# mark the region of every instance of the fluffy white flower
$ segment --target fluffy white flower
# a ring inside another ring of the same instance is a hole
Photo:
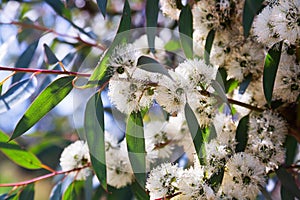
[[[137,62],[137,60],[141,54],[139,50],[135,48],[135,46],[131,44],[122,44],[115,47],[110,57],[109,58],[107,65],[108,66],[108,70],[110,70],[111,75],[115,75],[115,78],[121,77],[123,78],[127,78],[129,74],[131,74],[134,69],[135,69]]]
[[[191,167],[190,169],[186,170],[182,173],[180,181],[178,186],[181,193],[181,194],[179,199],[188,200],[192,199],[195,200],[213,200],[216,198],[213,190],[205,183],[203,179],[204,177],[204,171],[203,169],[195,168]]]
[[[220,192],[222,198],[237,199],[245,200],[250,199],[255,199],[258,194],[260,190],[259,191],[260,186],[265,186],[265,168],[256,158],[249,154],[241,152],[241,153],[236,154],[228,161],[226,165],[226,169],[221,187],[219,192]]]
[[[300,94],[300,65],[296,63],[296,59],[294,55],[289,55],[285,53],[281,54],[281,58],[278,71],[276,77],[275,85],[274,90],[274,96],[286,102],[295,102]]]
[[[253,23],[253,27],[254,35],[258,36],[257,37],[257,40],[262,43],[269,47],[271,47],[275,44],[280,41],[279,34],[275,31],[273,21],[272,12],[272,8],[269,6],[268,6],[263,9],[263,10],[256,18]]]
[[[123,140],[119,147],[111,148],[107,151],[106,152],[106,156],[107,176],[107,183],[112,186],[117,188],[121,188],[127,185],[127,184],[131,184],[134,179],[134,175],[131,167],[126,146],[126,142]]]
[[[281,39],[284,39],[289,41],[290,43],[295,44],[298,39],[299,41],[300,35],[300,0],[280,0],[278,6],[273,7],[272,17],[271,15],[273,22],[275,31],[279,33]]]
[[[156,88],[155,94],[155,98],[159,105],[163,107],[167,112],[172,113],[177,113],[182,111],[186,102],[186,94],[188,94],[190,90],[191,92],[191,87],[183,77],[179,74],[172,71],[169,71],[169,73],[172,77],[175,80],[172,80],[168,77],[164,76],[159,82],[159,86],[157,87]]]
[[[176,165],[173,165],[169,163],[165,163],[167,164],[162,164],[152,170],[151,171],[149,176],[147,180],[146,187],[149,190],[150,194],[150,199],[152,200],[169,196],[174,194],[178,192],[178,186],[179,180],[183,170]]]
[[[154,95],[153,96],[154,93],[152,89],[142,83],[143,82],[136,81],[133,79],[129,79],[131,80],[110,80],[109,85],[109,90],[108,95],[110,98],[111,102],[115,105],[117,109],[124,113],[129,114],[133,111],[137,111],[144,107],[149,107],[152,102]]]
[[[92,171],[89,167],[83,168],[81,167],[83,167],[90,163],[90,159],[89,150],[87,144],[83,141],[79,140],[71,144],[64,149],[61,155],[60,160],[60,164],[62,168],[63,171],[67,171],[72,170],[78,168],[82,168],[81,170],[69,173],[70,176],[75,177],[76,180],[84,180],[90,175],[91,175]]]
[[[248,141],[246,151],[247,152],[255,156],[267,167],[267,171],[275,168],[284,161],[284,150],[283,145],[286,136],[288,132],[286,123],[284,119],[278,116],[278,114],[271,111],[265,111],[260,114],[254,114],[250,115],[249,126]]]
[[[180,12],[180,8],[179,10],[180,5],[177,5],[181,3],[181,1],[173,0],[160,0],[161,7],[160,9],[162,10],[163,14],[175,20],[178,20],[179,18]]]
[[[204,60],[195,58],[196,59],[190,60],[192,59],[188,59],[182,63],[180,63],[178,67],[175,70],[175,72],[180,74],[187,80],[188,84],[192,86],[195,89],[201,90],[202,89],[206,90],[210,84],[212,80],[215,80],[217,72],[217,67],[213,67],[205,64]]]
[[[244,78],[250,74],[252,75],[252,80],[257,80],[261,75],[263,70],[264,60],[264,56],[265,58],[263,47],[250,40],[248,40],[248,41],[239,46],[237,46],[233,49],[232,54],[228,63],[226,66],[229,79],[230,78],[234,78],[240,82],[244,80]]]

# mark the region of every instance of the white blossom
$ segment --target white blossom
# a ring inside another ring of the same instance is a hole
[[[90,163],[90,159],[89,150],[87,145],[88,144],[83,141],[79,140],[75,142],[66,147],[63,151],[60,158],[60,164],[62,168],[63,171],[67,171],[72,170],[78,168],[83,168],[79,170],[72,172],[69,173],[70,176],[75,177],[76,180],[85,180],[90,174],[91,176],[92,170],[88,167],[84,167],[86,166]]]
[[[181,1],[173,0],[160,0],[161,7],[160,9],[162,10],[163,14],[171,18],[171,19],[178,20],[179,18],[180,13],[180,9],[178,9],[178,4],[182,2]]]

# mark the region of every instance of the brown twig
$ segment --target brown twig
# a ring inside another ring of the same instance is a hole
[[[245,103],[232,99],[228,98],[228,102],[231,104],[233,104],[247,108],[251,110],[259,112],[263,112],[264,110],[264,109],[256,107],[257,106],[253,106],[249,104]]]

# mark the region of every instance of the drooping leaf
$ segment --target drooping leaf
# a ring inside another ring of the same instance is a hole
[[[269,105],[271,105],[273,89],[277,71],[281,56],[282,42],[280,42],[278,46],[278,44],[275,44],[268,52],[268,53],[265,58],[264,68],[263,75],[263,87],[265,98]]]
[[[236,135],[235,137],[237,142],[235,151],[236,153],[240,152],[244,152],[245,149],[247,144],[248,138],[249,119],[249,115],[246,115],[240,120],[236,131]]]
[[[218,169],[218,171],[212,174],[209,180],[208,181],[209,184],[214,190],[215,191],[217,192],[219,188],[219,187],[221,184],[224,176],[225,168],[226,167],[221,167],[223,168]]]
[[[11,160],[18,165],[27,169],[38,169],[42,168],[42,164],[41,162],[34,154],[23,149],[14,141],[6,142],[9,140],[9,136],[4,133],[1,130],[0,132],[0,151],[4,154]]]
[[[111,75],[111,74],[107,73],[107,63],[112,52],[116,45],[117,45],[122,42],[126,42],[128,38],[130,33],[131,23],[131,12],[128,0],[125,0],[122,17],[120,23],[118,30],[113,42],[109,48],[104,54],[97,65],[92,74],[90,78],[86,87],[92,87],[96,85],[100,85],[100,86],[110,79]]]
[[[71,18],[71,14],[69,10],[65,8],[64,3],[63,5],[62,1],[58,0],[45,0],[46,3],[50,5],[57,14],[67,19],[70,19]]]
[[[205,141],[204,134],[205,130],[200,127],[198,123],[198,121],[192,109],[188,103],[186,103],[184,110],[187,123],[189,130],[193,139],[194,146],[195,148],[201,164],[205,164],[205,148],[204,139]]]
[[[263,4],[264,0],[245,0],[243,12],[243,24],[244,36],[247,37],[249,36],[249,34],[253,21],[254,18],[263,7]]]
[[[104,18],[105,18],[106,14],[107,0],[97,0],[97,4]]]
[[[19,196],[19,200],[34,200],[34,192],[35,194],[34,188],[34,184],[28,184],[30,185],[26,185],[24,189],[23,187],[23,189]]]
[[[204,55],[204,59],[206,64],[210,64],[210,55],[214,39],[215,35],[215,30],[213,29],[211,29],[208,34],[206,38],[205,48]]]
[[[150,198],[149,193],[148,195],[144,189],[143,189],[139,183],[135,182],[132,184],[131,185],[131,189],[135,196],[136,199],[137,197],[137,200],[149,200]]]
[[[136,180],[143,188],[144,189],[146,182],[146,155],[145,146],[144,133],[142,116],[140,112],[137,112],[133,111],[128,118],[126,130],[126,139],[129,158]]]
[[[286,138],[285,145],[284,143],[286,150],[285,163],[286,165],[290,165],[294,163],[295,155],[296,157],[297,147],[297,140],[292,136],[288,135]]]
[[[31,62],[37,47],[39,42],[39,40],[38,40],[28,45],[28,46],[26,50],[21,54],[17,61],[15,65],[15,68],[28,68]],[[21,80],[22,78],[25,74],[23,73],[18,73],[13,76],[12,83],[14,83]]]
[[[37,86],[37,80],[33,75],[33,77],[25,79],[21,81],[17,82],[10,87],[3,95],[0,95],[0,113],[6,112],[15,106],[21,103],[25,100],[27,99],[34,93]]]
[[[75,184],[78,182],[76,181],[74,182],[72,182],[67,188],[63,195],[63,196],[62,200],[74,200],[78,199],[78,194],[76,193]]]
[[[215,90],[217,94],[223,102],[227,104],[229,106],[228,100],[226,94],[225,95],[225,90],[218,81],[214,80],[212,80],[211,85]]]
[[[55,55],[52,51],[48,46],[47,44],[42,45],[44,46],[44,48],[48,64],[56,64],[58,61],[59,63],[59,61]]]
[[[33,102],[19,121],[12,135],[10,140],[12,140],[22,135],[34,125],[51,110],[68,95],[73,88],[73,86],[72,82],[75,77],[76,76],[64,76],[54,81],[43,90],[39,95]]]
[[[244,94],[245,92],[252,80],[252,74],[248,74],[250,75],[247,75],[241,83],[239,87],[239,92],[240,94]]]
[[[104,127],[104,111],[100,93],[97,92],[90,98],[86,106],[85,113],[85,117],[84,124],[86,137],[90,153],[92,165],[95,172],[103,188],[107,191],[107,184],[106,161],[105,150]]]
[[[285,187],[281,187],[280,189],[280,193],[281,199],[286,200],[295,200],[295,195],[294,195],[288,191]]]
[[[289,193],[295,197],[300,198],[300,190],[298,188],[297,183],[296,185],[295,180],[291,174],[287,172],[287,170],[283,167],[279,167],[278,171],[277,169],[276,172],[277,176],[279,179],[282,185]]]
[[[162,74],[168,77],[172,80],[174,80],[173,79],[169,73],[168,74],[168,70],[157,61],[154,59],[146,56],[142,56],[138,59],[137,66],[139,68],[140,68],[149,72],[158,73]]]
[[[62,183],[61,181],[57,183],[53,188],[50,194],[49,200],[54,200],[61,199],[62,195]]]
[[[155,37],[157,29],[157,24],[159,9],[159,0],[147,0],[146,3],[146,16],[147,24],[146,31],[147,35],[148,43],[149,48],[152,53],[155,53]]]
[[[188,58],[193,58],[193,18],[191,9],[188,3],[187,5],[183,7],[180,13],[179,20],[179,28],[181,45],[185,55]]]

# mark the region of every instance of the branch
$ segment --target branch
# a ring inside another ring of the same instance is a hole
[[[83,169],[91,166],[90,163],[80,168],[76,168],[71,170],[65,171],[55,171],[49,174],[44,175],[28,180],[20,182],[12,183],[8,183],[0,184],[0,187],[18,187],[26,185],[42,180],[53,177],[54,176],[62,174],[67,174],[71,172],[78,171],[82,170]]]
[[[42,69],[24,68],[16,68],[0,66],[0,71],[10,71],[26,73],[33,73],[50,74],[63,74],[79,76],[86,77],[90,77],[91,74],[76,72],[63,71],[57,70],[50,70]]]
[[[259,112],[263,112],[264,110],[264,109],[256,107],[257,106],[253,106],[249,104],[245,103],[232,99],[228,98],[228,102],[231,104],[233,104],[247,108],[251,110],[253,110]]]
[[[104,51],[105,49],[106,51],[106,47],[96,42],[94,43],[88,42],[84,40],[79,36],[74,36],[61,33],[58,32],[53,29],[52,29],[42,26],[34,24],[24,23],[16,21],[13,21],[9,23],[0,23],[2,25],[14,25],[19,26],[24,28],[33,29],[45,32],[52,33],[54,34],[62,37],[74,39],[88,46],[90,46],[98,48]]]

